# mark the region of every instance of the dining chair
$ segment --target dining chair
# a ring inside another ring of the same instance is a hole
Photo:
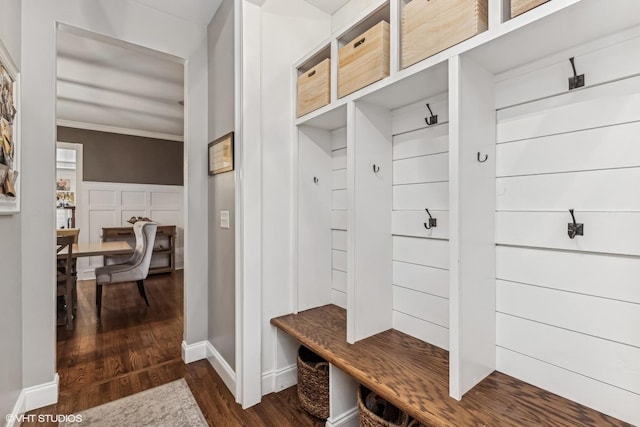
[[[74,237],[73,243],[77,245],[79,238],[80,228],[62,228],[57,230],[57,236],[69,236],[69,235]],[[71,271],[74,276],[73,299],[74,314],[77,307],[77,289],[75,285],[75,280],[77,276],[77,272],[76,263],[77,262],[76,258],[73,258],[72,263],[72,269]],[[58,260],[58,269],[64,272],[64,260]]]
[[[78,228],[60,228],[62,229],[57,229],[57,236],[62,236],[71,235],[75,238],[73,243],[78,243],[78,239],[80,231],[80,229]]]
[[[74,302],[75,276],[73,273],[73,251],[74,235],[57,236],[57,254],[66,249],[66,253],[62,259],[58,258],[62,263],[57,270],[57,296],[63,296],[64,300],[66,315],[66,327],[69,331],[73,329],[73,318]]]
[[[95,272],[96,276],[96,301],[98,318],[101,318],[102,294],[102,286],[110,284],[128,282],[137,282],[138,290],[148,307],[149,304],[144,286],[144,280],[148,275],[155,239],[157,228],[157,223],[144,221],[140,221],[135,223],[133,227],[136,240],[136,246],[133,254],[130,259],[123,263],[108,265],[96,268]]]

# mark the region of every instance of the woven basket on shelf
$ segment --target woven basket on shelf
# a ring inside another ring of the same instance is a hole
[[[299,399],[301,405],[307,412],[316,417],[324,419],[328,418],[329,414],[329,364],[323,359],[305,347],[301,345],[298,352],[297,364],[298,380],[297,390]]]
[[[408,427],[412,421],[408,415],[389,403],[377,398],[378,402],[382,401],[383,402],[395,411],[397,411],[397,417],[392,421],[386,420],[368,408],[366,401],[371,392],[365,387],[362,386],[358,388],[358,400],[360,427]]]

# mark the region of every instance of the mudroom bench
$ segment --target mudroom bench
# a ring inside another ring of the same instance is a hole
[[[375,391],[381,396],[427,426],[534,426],[547,425],[572,427],[580,425],[624,426],[628,425],[616,419],[499,372],[494,372],[466,394],[460,402],[449,396],[449,352],[414,338],[401,332],[391,329],[351,344],[346,342],[346,311],[334,304],[320,307],[272,319],[272,324],[320,356],[364,386]]]

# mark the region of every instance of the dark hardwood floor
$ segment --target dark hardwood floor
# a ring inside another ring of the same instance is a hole
[[[206,360],[186,365],[181,361],[181,347],[183,332],[183,276],[181,270],[171,274],[149,276],[145,283],[150,306],[145,305],[134,283],[105,286],[103,293],[102,320],[97,322],[95,306],[95,285],[93,281],[78,282],[78,310],[74,330],[68,332],[63,325],[57,328],[57,371],[60,377],[59,403],[28,413],[30,414],[71,414],[182,378],[186,379],[203,413],[211,426],[272,426],[283,427],[324,426],[324,422],[307,415],[299,406],[295,387],[263,397],[262,403],[243,411],[217,374]],[[23,426],[57,426],[57,423],[23,423]]]

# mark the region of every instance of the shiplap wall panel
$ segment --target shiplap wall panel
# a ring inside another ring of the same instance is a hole
[[[331,224],[332,230],[332,270],[331,301],[335,304],[346,309],[347,299],[347,228],[347,203],[348,203],[346,158],[347,136],[346,128],[341,128],[330,132],[332,152],[332,220]]]
[[[449,161],[448,153],[441,153],[398,160],[394,161],[393,178],[394,185],[434,182],[445,182],[449,180],[448,165]]]
[[[346,148],[345,148],[333,151],[332,165],[333,169],[334,170],[345,169],[347,166],[347,157]]]
[[[343,149],[347,148],[347,131],[346,127],[344,127],[331,131],[331,147],[332,151]]]
[[[426,106],[428,102],[433,113],[438,116],[438,124],[431,126],[436,126],[440,124],[447,123],[449,119],[448,93],[444,93],[397,109],[392,111],[392,131],[393,135],[398,135],[404,133],[413,131],[427,127],[425,119],[431,116]]]
[[[496,79],[497,108],[512,104],[516,106],[498,110],[497,118],[496,174],[497,178],[496,251],[497,369],[583,404],[637,425],[640,421],[640,311],[640,238],[640,202],[638,186],[640,175],[640,147],[637,136],[640,130],[640,57],[622,49],[628,41],[586,52],[585,47],[577,47],[576,63],[587,77],[587,87],[567,92],[565,70],[570,69],[566,60],[561,64],[540,63],[529,66],[527,72],[509,71]],[[576,221],[584,224],[584,235],[569,239],[566,226],[571,220],[569,208],[575,209]],[[630,43],[640,47],[640,38]]]
[[[630,238],[630,236],[640,236],[640,212],[590,212],[574,211],[576,222],[584,224],[584,236],[578,236],[573,239],[568,238],[567,226],[571,221],[569,210],[565,212],[533,212],[529,211],[511,212],[496,212],[496,240],[498,244],[594,252],[640,256],[640,238]]]
[[[332,248],[338,250],[347,251],[347,232],[342,230],[332,230]]]
[[[497,210],[502,211],[561,211],[572,208],[578,211],[640,211],[640,189],[638,185],[640,181],[640,168],[631,168],[549,174],[502,178],[497,178],[496,182],[497,190]]]
[[[585,405],[624,420],[635,425],[640,425],[640,412],[636,409],[640,407],[640,395],[632,393],[615,386],[610,385],[576,373],[510,350],[498,346],[496,354],[497,364],[500,371],[529,383]]]
[[[406,132],[393,137],[393,204],[392,219],[393,251],[393,322],[394,328],[430,343],[448,349],[449,302],[448,297],[448,247],[449,225],[448,198],[449,163],[448,148],[448,125],[443,123],[426,128],[424,122],[425,101],[392,111],[394,132]],[[430,100],[433,111],[446,107],[448,100]],[[428,230],[425,225],[429,218],[426,209],[438,220],[437,226]]]
[[[393,322],[394,328],[418,339],[430,343],[446,350],[449,350],[449,329],[417,318],[398,311],[393,310]]]
[[[398,261],[393,261],[393,283],[396,285],[422,292],[445,298],[449,298],[449,272],[445,269],[430,267],[414,264]]]
[[[338,291],[345,293],[347,292],[347,273],[342,271],[337,270],[333,269],[332,272],[332,278],[333,288]]]
[[[347,190],[333,190],[332,193],[332,197],[333,209],[338,210],[346,210],[347,208]]]
[[[557,251],[550,251],[527,248],[519,248],[499,246],[497,250],[497,278],[509,281],[532,284],[560,290],[632,302],[640,305],[640,258],[624,256],[610,256],[606,255]]]
[[[341,169],[339,170],[334,170],[332,173],[332,190],[347,190],[347,169]]]
[[[392,214],[392,234],[399,235],[430,238],[445,239],[449,238],[449,211],[433,210],[430,209],[429,212],[433,218],[437,219],[437,226],[427,230],[424,224],[428,222],[429,216],[425,210],[419,211],[394,211]]]
[[[347,210],[333,210],[332,213],[331,223],[332,229],[347,230]]]
[[[393,210],[421,210],[426,208],[436,210],[448,210],[449,204],[449,186],[448,182],[441,182],[437,183],[413,184],[395,186],[393,190]]]
[[[347,271],[347,255],[346,251],[332,250],[332,265],[333,269],[345,272]]]
[[[335,289],[331,289],[331,300],[332,304],[336,305],[344,309],[348,308],[347,307],[347,293]]]
[[[449,300],[446,298],[438,297],[398,286],[393,286],[393,293],[394,310],[401,312],[438,325],[447,328],[449,327]]]
[[[577,334],[564,329],[503,314],[498,312],[496,322],[497,327],[496,336],[498,345],[549,363],[554,365],[609,384],[613,384],[630,392],[640,394],[640,348],[622,344],[584,334]]]
[[[448,152],[448,145],[449,141],[448,132],[448,124],[444,123],[423,129],[394,136],[393,149],[393,160],[399,160],[418,156],[429,155]]]
[[[637,136],[640,132],[640,122],[633,122],[619,125],[610,126],[530,139],[513,143],[498,144],[496,149],[497,163],[497,176],[501,177],[519,175],[528,175],[548,173],[568,172],[640,166],[640,146],[637,141]]]
[[[640,305],[627,302],[594,297],[586,295],[498,280],[497,284],[496,311],[559,327],[572,331],[618,342],[640,348]]]
[[[572,72],[567,55],[560,55],[552,64],[546,63],[540,67],[536,67],[528,72],[517,70],[507,71],[496,79],[496,108],[502,108],[566,92],[567,88],[567,78]],[[629,55],[628,52],[640,52],[640,43],[639,32],[637,28],[632,30],[633,34],[628,34],[624,36],[614,35],[615,40],[607,42],[597,41],[598,48],[581,48],[582,52],[576,52],[572,49],[571,55],[575,57],[575,63],[579,74],[588,69],[588,76],[585,81],[586,87],[597,85],[623,78],[636,74],[640,66],[640,57],[636,55]]]
[[[587,129],[638,121],[638,113],[640,106],[640,77],[633,77],[604,85],[573,92],[569,92],[555,97],[529,103],[503,110],[498,112],[497,136],[498,143],[521,140]]]
[[[448,241],[444,240],[428,239],[416,238],[400,236],[393,236],[393,250],[394,260],[412,263],[444,269],[448,269],[449,264]]]

